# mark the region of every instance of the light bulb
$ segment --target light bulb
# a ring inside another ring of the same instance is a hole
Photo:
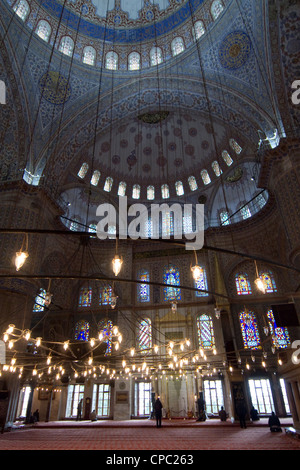
[[[19,271],[20,269],[24,264],[29,255],[27,252],[25,252],[19,251],[21,252],[16,252],[16,256],[15,261],[16,271]]]
[[[121,269],[123,262],[123,260],[116,254],[112,261],[113,269],[113,273],[114,271],[115,276],[119,276],[118,275]]]
[[[203,272],[203,270],[200,266],[196,265],[192,267],[191,268],[192,274],[195,281],[199,280]]]
[[[24,336],[27,341],[30,339],[31,334],[30,330],[25,330],[24,335]]]
[[[255,278],[255,284],[258,289],[262,292],[264,293],[266,292],[265,285],[263,281],[259,276],[256,280]]]

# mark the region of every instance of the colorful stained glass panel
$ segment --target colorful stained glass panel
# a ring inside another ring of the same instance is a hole
[[[236,276],[236,284],[237,294],[240,295],[247,295],[252,293],[250,283],[247,274],[239,274],[237,275]]]
[[[212,319],[209,315],[203,314],[197,317],[197,331],[199,347],[205,349],[210,349],[214,348],[215,344],[215,340],[213,327],[213,323]]]
[[[79,307],[89,307],[91,306],[92,294],[92,289],[90,288],[81,288],[80,292],[79,301]]]
[[[290,339],[288,331],[286,327],[277,327],[276,323],[272,309],[269,309],[267,312],[268,322],[273,344],[275,347],[280,349],[287,348],[290,343]]]
[[[180,284],[180,278],[179,271],[173,266],[170,267],[165,269],[164,272],[163,280],[165,284],[170,284],[170,286],[168,286],[164,287],[164,300],[167,301],[181,300],[181,290],[180,288],[172,287],[173,286],[179,286]]]
[[[75,330],[75,340],[82,341],[88,341],[89,339],[89,323],[85,321],[80,321],[76,323]]]
[[[242,311],[239,317],[241,330],[244,344],[244,348],[249,349],[258,349],[260,346],[260,338],[258,330],[255,316],[252,312],[246,311]]]
[[[139,350],[144,351],[144,352],[147,350],[152,347],[152,332],[151,321],[148,317],[147,319],[143,319],[139,324],[138,339],[138,344]]]

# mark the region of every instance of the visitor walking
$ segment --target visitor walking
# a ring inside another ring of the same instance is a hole
[[[161,427],[162,411],[163,406],[159,398],[160,397],[158,397],[155,403],[154,410],[155,410],[156,424],[157,427]]]

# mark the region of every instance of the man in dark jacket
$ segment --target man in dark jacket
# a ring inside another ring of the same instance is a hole
[[[156,425],[157,427],[161,427],[162,409],[163,407],[161,402],[159,398],[157,398],[157,400],[155,402],[154,411],[155,409]]]

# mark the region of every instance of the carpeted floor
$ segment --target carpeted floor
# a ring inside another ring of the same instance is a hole
[[[116,451],[135,450],[163,451],[198,450],[300,450],[300,439],[294,438],[284,433],[271,433],[264,420],[254,424],[250,423],[246,429],[241,429],[237,423],[228,422],[224,423],[208,421],[204,423],[198,423],[194,421],[182,420],[163,421],[162,428],[157,429],[153,420],[138,420],[121,422],[109,421],[92,423],[88,421],[84,422],[64,422],[38,423],[37,425],[15,429],[0,435],[0,450],[112,450]],[[290,420],[283,424],[283,427],[292,424]]]

